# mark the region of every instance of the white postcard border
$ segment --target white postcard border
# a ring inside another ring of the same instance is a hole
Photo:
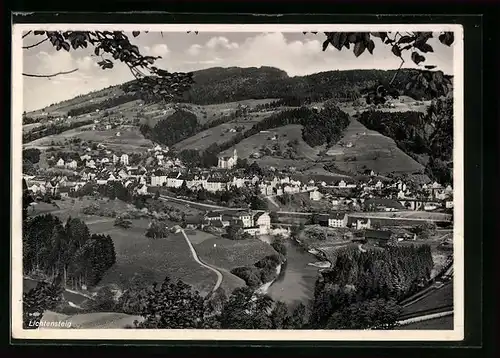
[[[12,57],[12,81],[11,184],[11,317],[10,315],[12,337],[18,339],[91,339],[95,340],[108,339],[131,340],[209,340],[288,341],[459,341],[464,339],[464,230],[463,226],[464,210],[464,178],[463,151],[464,145],[463,130],[464,126],[463,93],[463,26],[453,24],[264,24],[94,24],[13,24]],[[388,331],[354,330],[160,330],[142,329],[49,329],[25,330],[22,326],[22,214],[22,154],[23,70],[22,32],[30,30],[45,30],[49,31],[70,30],[103,30],[183,32],[189,31],[212,32],[249,32],[358,31],[453,31],[455,36],[454,49],[454,170],[454,330],[392,330]]]

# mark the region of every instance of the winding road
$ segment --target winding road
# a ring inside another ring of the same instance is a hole
[[[450,310],[451,311],[447,311],[435,313],[414,317],[407,319],[399,321],[398,322],[399,325],[407,325],[407,324],[419,322],[434,319],[451,315],[453,315],[454,311]]]
[[[212,290],[214,292],[219,288],[222,282],[223,278],[222,273],[218,270],[211,266],[206,264],[200,260],[194,248],[187,235],[183,229],[180,230],[187,243],[190,248],[193,257],[196,262],[202,266],[216,273],[217,277],[217,280],[215,285]]]

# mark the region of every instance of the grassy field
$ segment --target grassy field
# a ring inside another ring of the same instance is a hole
[[[377,109],[378,111],[387,112],[396,112],[417,111],[425,113],[427,109],[430,104],[430,101],[418,102],[419,103],[423,103],[417,105],[415,100],[407,96],[400,96],[399,99],[389,101],[394,105],[394,107]],[[371,109],[371,107],[367,105],[359,106],[356,109],[353,105],[353,102],[345,102],[340,105],[341,109],[347,113],[352,116],[357,112],[361,113],[367,110]]]
[[[97,328],[114,328],[112,329],[124,328],[128,326],[133,326],[133,322],[136,320],[140,322],[144,318],[141,316],[124,314],[124,313],[105,312],[71,315],[66,315],[50,311],[46,311],[43,316],[42,320],[49,322],[68,322],[71,324],[71,328],[90,329]]]
[[[310,161],[317,159],[317,155],[324,147],[319,147],[313,148],[303,141],[302,136],[302,125],[287,125],[262,132],[254,135],[245,139],[231,148],[221,153],[229,156],[236,148],[239,157],[246,158],[250,157],[253,153],[258,152],[261,147],[266,146],[272,147],[276,144],[283,146],[294,140],[298,140],[297,154],[298,156]],[[271,140],[272,136],[277,136],[276,140]]]
[[[203,261],[219,269],[223,275],[223,281],[221,286],[228,294],[238,287],[245,286],[245,281],[230,273],[230,270],[236,267],[247,266],[251,266],[258,261],[267,255],[276,254],[276,251],[268,244],[256,238],[238,241],[215,237],[203,240],[197,244],[193,241],[193,245],[199,256]]]
[[[107,130],[90,130],[93,125],[88,125],[63,132],[58,134],[40,138],[24,145],[25,148],[35,147],[42,148],[50,146],[52,142],[62,142],[67,139],[79,138],[85,141],[92,141],[106,145],[110,149],[126,151],[146,151],[148,147],[152,146],[152,142],[144,137],[140,132],[138,128],[133,126],[123,126],[118,128]],[[120,136],[115,135],[120,131]]]
[[[332,146],[328,151],[324,161],[325,164],[329,163],[334,164],[338,169],[348,172],[361,172],[367,168],[381,174],[393,172],[405,172],[412,173],[423,169],[423,166],[400,150],[392,139],[386,137],[375,131],[369,130],[356,120],[352,119],[342,138],[337,145]],[[351,148],[346,147],[347,143],[353,143]]]
[[[404,307],[402,313],[403,315],[416,313],[430,309],[435,308],[441,307],[449,305],[453,305],[453,282],[446,284],[442,287],[433,291],[428,295],[422,299],[406,307]]]
[[[137,280],[148,283],[161,282],[168,276],[172,279],[180,279],[192,286],[203,294],[210,292],[216,281],[216,275],[211,271],[199,265],[192,257],[188,246],[181,234],[172,234],[166,239],[150,239],[144,236],[150,220],[132,220],[133,226],[129,229],[125,229],[114,227],[102,231],[102,233],[111,235],[114,243],[117,256],[117,262],[106,274],[99,285],[106,285],[115,284],[121,287],[127,287],[131,281]]]
[[[203,125],[219,119],[223,116],[229,115],[235,112],[239,105],[247,105],[250,109],[260,104],[265,104],[273,101],[276,99],[253,99],[219,104],[203,105],[199,105],[187,103],[181,105],[182,109],[190,112],[196,115],[199,124]],[[173,105],[169,105],[161,109],[158,104],[153,104],[144,107],[144,115],[145,117],[142,123],[148,124],[150,127],[154,127],[158,121],[172,114],[175,110]],[[265,113],[252,113],[248,116],[253,120],[260,120],[260,117],[265,116]]]
[[[69,110],[75,108],[86,105],[91,101],[97,103],[101,102],[114,96],[121,95],[124,93],[119,87],[120,86],[116,86],[89,93],[69,100],[63,101],[57,104],[45,108],[45,112],[50,114],[55,113],[56,115],[59,113],[65,113]],[[27,113],[28,116],[38,116],[43,112],[40,110]]]
[[[276,254],[276,251],[269,245],[256,238],[252,238],[245,240],[231,240],[223,238],[214,237],[214,238],[206,240],[194,246],[197,252],[204,261],[215,266],[230,270],[236,267],[252,265],[267,255]]]

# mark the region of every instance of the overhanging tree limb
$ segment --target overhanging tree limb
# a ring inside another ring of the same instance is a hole
[[[30,77],[43,78],[47,78],[54,77],[59,75],[68,74],[75,72],[79,69],[78,68],[68,71],[64,71],[53,74],[48,74],[43,75],[37,74],[32,74],[22,73],[23,76]]]
[[[25,34],[21,37],[24,38],[29,35],[32,31],[31,30],[29,31]]]
[[[37,46],[48,40],[48,38],[46,38],[36,43],[31,45],[21,47],[24,49],[29,49]]]

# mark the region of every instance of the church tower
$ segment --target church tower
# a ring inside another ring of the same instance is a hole
[[[234,148],[233,154],[233,158],[235,162],[236,162],[238,158],[237,154],[237,150],[235,149]]]

